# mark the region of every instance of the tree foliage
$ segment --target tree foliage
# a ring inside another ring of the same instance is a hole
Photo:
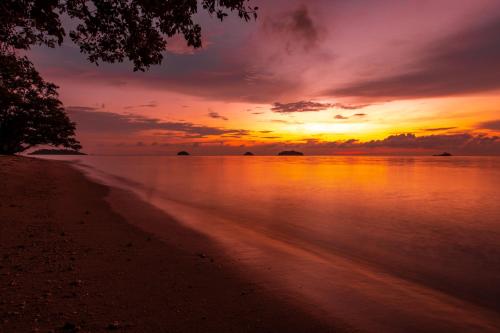
[[[27,50],[34,45],[44,45],[50,47],[61,45],[67,35],[93,63],[104,62],[122,62],[125,58],[132,62],[135,70],[143,71],[152,65],[160,64],[169,38],[177,34],[183,35],[188,45],[196,48],[201,46],[201,27],[192,19],[200,7],[222,21],[230,12],[236,12],[238,16],[246,21],[256,17],[257,7],[250,7],[247,0],[0,0],[0,154],[13,154],[39,144],[47,144],[75,149],[81,149],[80,143],[75,139],[75,124],[71,122],[58,99],[57,86],[43,80],[30,61],[25,57],[19,57],[18,50]],[[74,25],[73,29],[66,31],[67,25]]]
[[[75,125],[69,119],[62,106],[57,94],[57,86],[51,83],[45,82],[26,57],[17,57],[14,53],[0,52],[0,154],[12,154],[23,151],[30,147],[41,144],[47,144],[65,147],[78,150],[82,147],[74,137]]]
[[[64,18],[69,18],[76,23],[75,28],[69,31],[69,36],[88,57],[91,62],[120,62],[127,58],[133,62],[135,70],[146,70],[149,66],[161,63],[168,38],[178,34],[183,35],[188,45],[196,48],[201,46],[201,26],[193,21],[193,17],[197,12],[199,6],[222,21],[231,12],[236,12],[239,17],[247,21],[256,16],[257,7],[248,6],[248,0],[1,0],[0,5],[0,41],[16,49],[26,49],[35,44],[42,44],[53,47],[62,43],[67,33],[62,22]]]

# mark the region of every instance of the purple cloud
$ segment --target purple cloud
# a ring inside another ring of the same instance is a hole
[[[318,21],[313,18],[309,9],[306,5],[302,5],[293,11],[289,11],[281,15],[269,16],[264,19],[263,27],[265,33],[277,35],[277,40],[282,41],[286,52],[291,54],[298,46],[303,51],[307,52],[318,47],[323,37],[322,31],[323,29],[318,25]]]
[[[157,107],[157,103],[155,101],[151,101],[151,102],[145,104],[137,105],[125,106],[124,109],[144,108],[155,108]]]
[[[500,120],[491,120],[493,121],[488,121],[480,123],[478,126],[478,128],[491,130],[500,131]]]
[[[188,122],[173,122],[132,114],[120,114],[109,112],[96,111],[96,108],[80,106],[71,106],[66,109],[72,120],[76,122],[78,131],[90,133],[127,133],[131,134],[148,130],[159,130],[167,132],[180,132],[189,135],[193,135],[200,138],[203,137],[217,135],[238,135],[240,136],[248,134],[248,131],[239,129],[230,129],[200,125]]]
[[[431,132],[445,131],[455,129],[458,127],[439,127],[437,128],[426,128],[422,129],[423,131],[430,132]]]
[[[209,117],[212,118],[217,119],[221,119],[227,121],[228,119],[227,117],[223,116],[218,113],[214,111],[210,111],[208,114]]]
[[[461,31],[429,46],[420,61],[416,62],[412,68],[407,68],[405,72],[390,76],[359,81],[347,86],[326,91],[324,95],[343,96],[358,96],[380,98],[416,98],[481,92],[500,88],[500,17],[497,16],[489,21]]]
[[[279,113],[305,112],[312,112],[325,110],[331,107],[331,104],[327,103],[323,103],[310,101],[297,101],[299,102],[287,103],[283,103],[277,102],[273,104],[271,111]]]
[[[340,141],[331,141],[327,142],[318,140],[313,138],[305,141],[304,143],[289,143],[283,142],[279,143],[254,145],[246,145],[251,148],[260,153],[268,153],[272,154],[276,150],[296,149],[304,152],[309,155],[320,154],[354,153],[359,154],[422,154],[429,155],[446,151],[456,155],[500,155],[500,136],[475,135],[468,133],[435,135],[417,136],[411,133],[392,135],[383,139],[367,141],[361,141],[357,139],[351,139]]]
[[[279,113],[305,112],[314,112],[326,110],[331,108],[335,108],[348,110],[352,110],[359,109],[369,106],[368,104],[356,105],[352,105],[340,103],[323,103],[319,102],[309,101],[302,100],[297,102],[285,103],[275,102],[272,106],[271,111]]]

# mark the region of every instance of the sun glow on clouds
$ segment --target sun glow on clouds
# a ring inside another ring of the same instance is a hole
[[[234,147],[259,147],[268,143],[285,145],[312,140],[321,152],[330,153],[326,146],[337,140],[380,140],[385,145],[385,138],[411,133],[419,136],[458,135],[462,138],[499,135],[500,75],[500,15],[500,2],[495,0],[468,1],[446,0],[433,2],[388,0],[359,4],[355,2],[280,0],[273,1],[251,0],[261,8],[258,21],[244,24],[233,17],[221,24],[207,17],[199,16],[205,33],[204,48],[196,51],[186,48],[184,41],[176,37],[171,39],[163,66],[152,67],[148,73],[133,73],[127,64],[103,65],[97,68],[89,64],[76,48],[35,49],[32,56],[44,77],[60,86],[61,98],[66,106],[90,107],[93,111],[113,113],[104,123],[102,115],[79,110],[79,136],[88,152],[115,152],[144,151],[158,153],[182,147],[207,152],[206,147],[218,147],[217,153],[240,153]],[[102,119],[97,125],[84,122],[91,116]],[[403,136],[405,144],[421,143]],[[387,144],[396,144],[392,138]]]

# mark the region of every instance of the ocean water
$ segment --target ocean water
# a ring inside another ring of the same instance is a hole
[[[208,236],[217,242],[267,288],[285,292],[296,301],[313,308],[323,316],[341,319],[360,329],[373,332],[500,332],[500,157],[202,157],[78,156],[78,166],[93,177],[107,184],[131,190],[147,201],[164,210],[182,223]]]

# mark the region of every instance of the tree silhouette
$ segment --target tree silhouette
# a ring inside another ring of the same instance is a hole
[[[187,45],[197,48],[202,46],[201,27],[192,20],[199,7],[222,21],[231,12],[236,12],[239,17],[246,21],[256,17],[257,7],[248,6],[249,0],[0,0],[0,154],[13,154],[38,144],[62,145],[74,149],[81,147],[74,137],[75,124],[71,123],[58,98],[56,86],[43,80],[30,61],[25,57],[19,57],[18,50],[29,50],[32,45],[44,45],[50,47],[61,45],[67,34],[80,48],[81,52],[87,55],[89,61],[97,64],[101,61],[110,63],[121,62],[127,59],[132,62],[134,71],[147,69],[152,65],[161,64],[169,37],[179,34],[185,37]],[[65,26],[70,25],[70,21],[62,25],[63,18],[72,20],[76,27],[67,33]]]
[[[202,45],[200,25],[193,21],[193,15],[197,13],[199,3],[204,10],[222,20],[231,12],[236,11],[239,17],[247,21],[256,16],[257,7],[251,7],[247,5],[248,0],[42,0],[1,0],[0,5],[0,41],[6,45],[18,49],[28,49],[31,45],[42,44],[53,47],[62,43],[66,34],[66,30],[61,21],[62,14],[74,20],[76,27],[69,31],[69,36],[80,48],[81,52],[87,54],[90,61],[96,63],[100,60],[106,62],[120,62],[127,58],[133,62],[135,70],[143,70],[152,65],[161,63],[168,38],[178,34],[183,35],[188,45],[196,48]]]
[[[74,137],[75,125],[69,119],[62,106],[57,94],[57,85],[45,82],[26,57],[16,57],[14,53],[0,52],[0,154],[15,154],[38,144],[48,144],[56,146],[62,146],[77,150],[82,147]]]

